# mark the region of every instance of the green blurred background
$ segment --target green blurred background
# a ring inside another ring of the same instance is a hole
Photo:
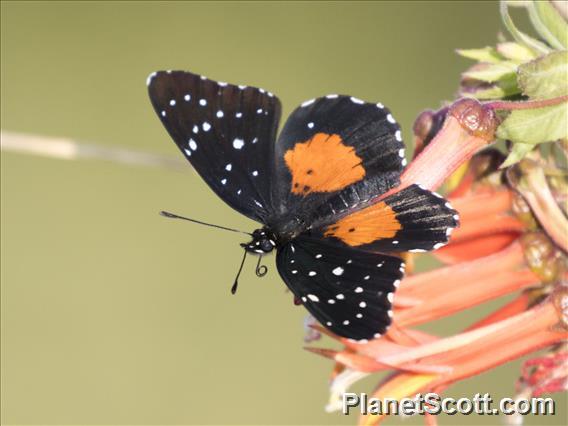
[[[226,207],[191,170],[128,166],[100,160],[64,160],[2,152],[2,424],[356,424],[356,417],[324,413],[331,362],[302,350],[304,309],[294,306],[270,259],[271,273],[262,280],[255,278],[253,261],[247,265],[236,297],[228,293],[241,255],[239,236],[158,217],[161,208],[249,231],[256,225]],[[264,87],[281,97],[285,116],[301,101],[333,91],[387,104],[401,123],[408,144],[414,117],[424,108],[438,107],[441,101],[452,98],[467,60],[457,58],[453,49],[493,44],[501,27],[496,2],[269,3],[97,2],[3,2],[2,7],[2,129],[78,140],[181,157],[152,110],[146,94],[145,76],[157,69],[187,69],[220,80]],[[516,362],[451,387],[445,394],[456,397],[488,392],[495,398],[513,395],[520,364]],[[492,304],[428,327],[438,333],[454,332],[493,308]],[[442,417],[441,424],[501,424],[498,417]],[[527,424],[565,424],[566,407],[558,396],[558,416],[527,418]],[[355,385],[354,390],[370,392],[380,377],[374,376]],[[422,418],[412,418],[404,424],[422,424]]]

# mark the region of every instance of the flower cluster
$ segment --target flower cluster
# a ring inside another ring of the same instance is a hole
[[[443,265],[437,269],[413,274],[412,267],[416,254],[404,253],[410,271],[395,294],[393,323],[386,335],[362,344],[334,336],[318,325],[310,324],[311,328],[341,342],[344,349],[337,350],[309,347],[310,351],[334,360],[329,411],[341,408],[341,396],[352,383],[372,373],[390,372],[374,391],[373,398],[396,398],[411,397],[420,392],[441,392],[456,382],[544,348],[545,354],[526,361],[517,383],[517,396],[525,398],[568,389],[568,349],[565,343],[568,333],[568,210],[567,179],[568,139],[566,124],[568,91],[565,76],[568,59],[565,48],[557,38],[560,30],[568,34],[566,19],[550,2],[524,2],[539,34],[549,31],[542,42],[531,39],[515,27],[503,1],[501,8],[502,18],[516,41],[499,43],[496,48],[461,50],[460,54],[480,61],[464,74],[460,94],[465,97],[437,111],[424,111],[415,122],[415,157],[403,174],[397,190],[417,182],[432,190],[444,185],[451,204],[460,213],[461,225],[454,231],[450,244],[432,253]],[[512,298],[509,302],[455,335],[443,337],[418,330],[416,326],[445,317],[506,295]],[[360,424],[376,424],[384,418],[379,415],[362,415]],[[427,424],[436,424],[435,418],[426,415]],[[504,141],[505,153],[494,142]],[[563,78],[558,78],[558,68],[564,69]],[[484,104],[475,98],[488,100]]]

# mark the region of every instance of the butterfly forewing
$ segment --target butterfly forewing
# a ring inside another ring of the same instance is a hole
[[[393,295],[404,272],[404,262],[399,258],[340,247],[306,236],[300,236],[280,249],[277,255],[277,266],[280,274],[293,293],[319,322],[337,335],[358,340],[375,338],[384,333],[391,322],[391,311]]]
[[[192,73],[177,71],[161,71],[151,75],[148,81],[149,94],[153,105],[162,122],[179,148],[197,171],[214,191],[233,208],[251,218],[263,222],[270,211],[271,200],[270,180],[274,167],[274,142],[281,111],[280,102],[274,95],[261,89],[216,82]]]
[[[279,204],[275,208],[281,217],[310,224],[316,223],[320,219],[336,215],[387,191],[398,183],[400,174],[405,164],[404,151],[400,129],[389,110],[381,104],[367,103],[353,97],[338,95],[330,95],[305,102],[292,113],[279,136],[276,148],[276,199]]]

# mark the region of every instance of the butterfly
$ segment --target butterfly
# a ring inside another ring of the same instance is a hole
[[[439,195],[415,184],[394,192],[406,163],[400,128],[388,109],[382,103],[369,103],[354,97],[332,94],[302,103],[290,116],[277,137],[281,108],[280,100],[270,92],[260,88],[217,82],[200,75],[182,71],[160,71],[150,75],[147,82],[151,103],[166,129],[182,153],[214,192],[233,209],[261,224],[252,234],[252,241],[242,245],[246,252],[261,256],[276,250],[277,271],[297,300],[325,327],[335,334],[357,341],[364,341],[381,336],[391,323],[394,293],[404,275],[405,264],[398,253],[407,251],[426,251],[439,248],[447,243],[452,229],[458,225],[458,213]]]

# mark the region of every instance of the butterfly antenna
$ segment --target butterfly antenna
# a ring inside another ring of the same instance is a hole
[[[222,226],[208,223],[193,219],[181,216],[165,211],[161,211],[160,214],[161,215],[168,218],[181,219],[195,223],[216,228],[247,235],[252,236],[252,234],[247,232],[242,231],[235,229]]]
[[[267,274],[268,270],[267,266],[263,265],[260,264],[263,256],[259,256],[259,257],[256,268],[256,275],[259,277],[263,277]]]
[[[236,293],[238,285],[238,280],[239,278],[244,265],[247,254],[247,252],[245,249],[244,254],[238,272],[235,278],[233,286],[231,288],[231,293],[234,294]]]

